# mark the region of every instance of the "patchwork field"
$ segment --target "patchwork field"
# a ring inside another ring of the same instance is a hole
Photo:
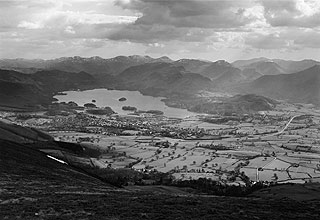
[[[130,168],[144,172],[156,170],[162,172],[168,172],[178,179],[197,179],[205,177],[231,184],[243,184],[247,176],[250,181],[285,182],[320,182],[320,114],[314,107],[281,103],[276,110],[262,112],[252,115],[236,116],[202,115],[194,116],[183,119],[175,119],[163,117],[141,116],[118,116],[102,117],[85,114],[65,116],[46,116],[38,115],[29,117],[25,120],[18,120],[14,114],[2,114],[2,120],[11,120],[20,125],[41,128],[49,132],[57,141],[79,143],[87,152],[89,157],[83,158],[70,154],[66,155],[60,151],[43,148],[42,151],[57,158],[83,163],[89,166],[118,168]]]

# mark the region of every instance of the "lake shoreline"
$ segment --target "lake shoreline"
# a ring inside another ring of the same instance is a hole
[[[59,101],[57,102],[67,102],[72,101],[76,103],[80,106],[90,102],[95,99],[97,107],[110,107],[116,112],[121,115],[128,115],[127,111],[122,110],[122,106],[132,106],[137,108],[137,110],[147,111],[154,110],[158,110],[164,112],[164,116],[168,117],[179,118],[183,118],[198,115],[202,113],[197,113],[189,111],[183,108],[179,108],[175,106],[170,106],[164,101],[169,98],[163,97],[156,97],[148,95],[145,95],[139,91],[121,90],[110,89],[102,88],[86,90],[66,91],[60,92],[64,95],[56,95],[53,97]],[[123,97],[127,99],[124,101],[120,101],[118,100]]]

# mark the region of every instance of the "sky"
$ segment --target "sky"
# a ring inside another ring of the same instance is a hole
[[[241,59],[248,59],[256,57],[264,57],[296,60],[309,59],[320,60],[320,0],[314,0],[0,0],[0,58],[51,59],[60,57],[77,56],[87,57],[98,56],[109,58],[121,55],[149,55],[153,57],[168,56],[173,59],[190,58],[215,61],[223,59],[230,62]]]

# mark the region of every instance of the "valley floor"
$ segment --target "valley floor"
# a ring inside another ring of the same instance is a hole
[[[40,115],[24,120],[16,120],[15,116],[9,114],[4,117],[22,125],[34,127],[48,131],[56,140],[74,143],[80,143],[83,147],[100,151],[99,155],[90,159],[76,158],[83,163],[104,168],[108,167],[117,168],[131,167],[139,171],[152,170],[163,172],[171,172],[176,179],[185,180],[203,178],[209,178],[229,184],[245,184],[240,174],[244,174],[253,182],[263,181],[267,182],[288,183],[320,182],[319,160],[320,156],[320,112],[316,109],[306,106],[287,104],[281,104],[274,110],[244,117],[236,116],[195,116],[182,119],[169,119],[165,117],[151,116],[120,116],[100,117],[84,114],[80,116],[57,116],[45,117]],[[59,150],[42,149],[42,151],[65,161],[67,160]]]
[[[33,129],[24,130],[20,127],[2,125],[0,147],[0,219],[7,219],[173,219],[316,219],[320,217],[319,198],[313,195],[320,192],[318,184],[320,177],[319,165],[320,153],[320,111],[311,107],[282,104],[274,111],[263,112],[248,116],[203,116],[178,119],[147,115],[139,116],[95,116],[83,113],[47,116],[40,112],[26,114],[7,112],[0,112],[1,121],[36,128],[48,132],[60,143],[77,143],[86,154],[77,154],[63,148],[40,142],[36,149],[24,146],[25,137],[18,136],[19,131],[24,135],[29,132],[31,138]],[[71,165],[80,164],[87,167],[98,168],[129,168],[141,172],[151,172],[155,170],[172,174],[176,180],[187,180],[205,177],[227,185],[243,185],[248,182],[299,183],[312,182],[304,185],[282,185],[260,190],[248,197],[225,197],[190,193],[180,188],[150,185],[145,188],[138,186],[130,186],[126,188],[116,188],[65,164],[60,163],[47,157],[47,154]],[[40,138],[48,138],[37,133]],[[6,141],[9,136],[12,140]]]

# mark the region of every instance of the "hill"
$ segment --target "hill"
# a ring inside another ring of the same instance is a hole
[[[245,95],[238,95],[228,98],[224,98],[219,101],[206,102],[194,105],[188,109],[192,111],[213,114],[222,114],[226,115],[239,114],[246,114],[255,113],[259,111],[263,111],[272,110],[276,106],[277,102],[271,99],[265,97],[252,94]]]
[[[92,88],[97,86],[96,80],[90,75],[84,72],[74,73],[66,72],[55,70],[45,70],[39,71],[33,74],[25,74],[11,70],[0,70],[0,99],[1,107],[25,110],[39,109],[39,106],[45,106],[51,103],[53,93],[66,90]]]
[[[38,82],[41,87],[47,92],[51,92],[52,93],[60,91],[79,89],[93,88],[97,86],[96,79],[91,75],[85,72],[80,72],[76,73],[72,72],[66,72],[58,70],[42,70],[30,75],[34,80]]]
[[[218,78],[227,73],[236,73],[240,74],[240,69],[234,67],[229,63],[223,60],[220,60],[212,63],[201,72],[202,75],[207,77],[211,79],[215,79]]]
[[[144,190],[142,186],[137,190],[131,190],[115,188],[47,157],[45,154],[21,144],[0,140],[0,180],[1,184],[0,197],[0,216],[4,219],[103,219],[169,219],[238,219],[244,217],[250,219],[302,219],[307,216],[315,220],[319,214],[319,200],[307,200],[302,203],[291,199],[277,199],[260,196],[255,198],[243,198],[211,196],[206,195],[180,194],[180,192],[172,194],[172,190],[153,190],[148,188]]]
[[[122,83],[118,87],[122,89],[137,90],[147,95],[160,96],[183,95],[187,95],[194,94],[201,90],[209,89],[212,85],[211,80],[198,74],[188,72],[181,66],[176,66],[172,64],[168,63],[150,63],[132,67],[131,67],[119,74],[119,79],[120,77]]]
[[[173,64],[177,66],[182,66],[188,71],[199,74],[212,80],[215,86],[215,89],[225,89],[226,86],[229,87],[241,82],[247,82],[256,79],[262,75],[253,69],[248,69],[242,70],[233,66],[233,65],[223,60],[221,60],[214,62],[197,60],[189,59],[184,59],[173,62]]]
[[[245,68],[252,69],[253,69],[259,73],[263,75],[276,75],[286,73],[286,70],[281,67],[281,66],[276,63],[272,61],[263,61],[259,62],[256,62],[249,65],[245,66]]]
[[[178,66],[182,66],[186,69],[185,70],[190,72],[197,73],[201,74],[205,69],[209,67],[212,63],[211,61],[205,61],[194,59],[181,59],[174,62],[173,61],[173,65]]]
[[[157,186],[116,188],[100,180],[95,176],[73,166],[71,160],[63,164],[49,157],[45,154],[52,154],[54,150],[62,155],[70,155],[69,158],[76,158],[79,164],[80,153],[72,149],[71,143],[54,143],[46,136],[45,141],[35,139],[33,134],[41,132],[19,126],[1,123],[1,128],[33,141],[33,143],[14,142],[9,140],[3,140],[0,136],[0,216],[4,219],[109,219],[222,219],[238,219],[244,217],[250,219],[281,219],[285,218],[294,219],[302,219],[307,216],[314,220],[320,213],[319,208],[319,198],[311,194],[314,190],[319,191],[319,185],[307,186],[302,191],[300,186],[295,187],[278,186],[261,190],[248,197],[238,197],[216,196],[189,193],[185,193],[183,189],[169,186]],[[303,198],[295,196],[296,188]],[[82,152],[88,152],[89,148]]]
[[[263,76],[245,86],[244,91],[248,92],[268,96],[275,99],[285,99],[294,102],[307,103],[320,104],[320,66],[317,65],[310,68],[297,73]]]
[[[261,58],[256,58],[245,60],[237,60],[233,62],[232,63],[233,66],[238,68],[242,68],[246,66],[250,65],[254,63],[260,62],[269,61],[270,59],[263,57],[259,57]]]
[[[27,109],[33,108],[34,106],[46,104],[51,102],[51,97],[45,92],[40,83],[35,80],[29,75],[20,73],[15,71],[7,70],[0,70],[0,100],[1,106],[8,107]]]
[[[258,58],[247,60],[239,60],[232,63],[232,65],[238,68],[243,69],[249,69],[247,68],[253,69],[260,73],[264,75],[274,75],[286,73],[293,73],[301,71],[310,68],[315,65],[319,65],[320,63],[320,62],[313,60],[307,59],[299,61],[286,60],[280,59],[271,59],[265,58],[261,57],[263,58]]]
[[[20,126],[13,124],[9,124],[2,121],[0,121],[0,139],[9,141],[17,143],[31,143],[37,141],[53,141],[53,138],[49,135],[45,133],[38,130],[32,128],[28,128]]]
[[[273,61],[283,68],[287,73],[293,73],[308,69],[309,68],[313,67],[315,65],[320,65],[320,62],[314,60],[308,59],[303,60],[299,61],[294,61],[277,59],[273,59]]]
[[[255,192],[250,196],[253,196],[263,198],[274,198],[279,199],[288,198],[293,199],[298,201],[315,200],[320,200],[320,185],[316,183],[310,183],[306,184],[290,184],[274,186],[266,189],[262,189]]]

